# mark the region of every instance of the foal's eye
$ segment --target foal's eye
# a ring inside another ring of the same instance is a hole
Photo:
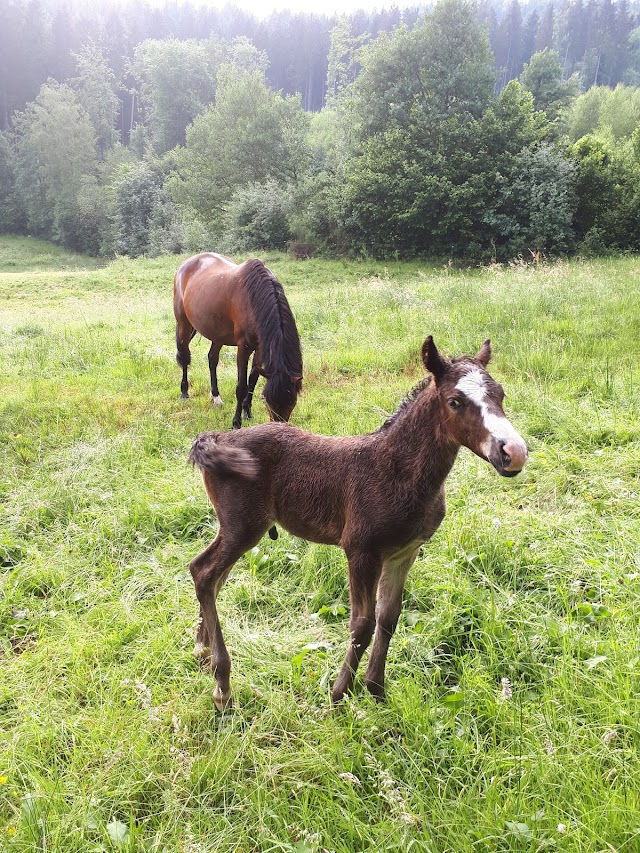
[[[448,399],[448,405],[454,410],[456,410],[460,408],[462,404],[459,398],[453,397],[452,397]]]

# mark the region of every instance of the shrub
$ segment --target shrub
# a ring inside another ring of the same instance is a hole
[[[254,183],[236,190],[226,207],[223,223],[223,235],[222,242],[228,251],[242,251],[252,249],[285,249],[291,237],[290,220],[292,209],[291,191],[275,181],[268,181],[264,183]]]

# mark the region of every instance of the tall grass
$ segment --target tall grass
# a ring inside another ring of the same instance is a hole
[[[179,257],[115,262],[101,267],[37,243],[3,238],[0,249],[0,848],[9,851],[365,851],[640,851],[640,648],[638,621],[640,602],[640,264],[635,258],[464,272],[421,265],[264,259],[285,286],[304,345],[305,388],[292,421],[314,431],[341,435],[374,429],[420,376],[419,346],[429,332],[446,353],[475,352],[487,336],[494,342],[492,374],[506,386],[506,409],[532,450],[523,475],[507,482],[468,452],[462,452],[448,483],[448,516],[409,574],[403,613],[388,659],[388,702],[377,706],[358,682],[355,695],[335,711],[328,692],[348,639],[346,568],[343,553],[282,534],[276,543],[266,539],[237,565],[219,600],[233,666],[234,708],[220,716],[214,709],[212,680],[191,655],[197,608],[187,564],[213,537],[217,526],[197,474],[185,463],[190,442],[200,430],[230,428],[235,353],[224,349],[219,377],[226,406],[215,410],[208,401],[207,342],[194,340],[191,400],[180,400],[170,285]],[[256,401],[255,420],[266,420],[264,405]]]

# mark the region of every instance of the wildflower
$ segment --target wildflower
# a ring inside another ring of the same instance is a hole
[[[134,686],[143,707],[148,708],[152,708],[152,694],[150,689],[142,682],[138,680],[135,680]]]
[[[512,692],[510,680],[506,677],[501,680],[502,688],[501,695],[504,700],[508,700],[512,698]]]
[[[544,743],[545,745],[545,749],[548,755],[552,756],[555,752],[555,748],[549,738],[547,738]]]
[[[566,824],[562,823],[559,823],[557,827],[557,832],[560,834],[564,834],[566,831]]]
[[[617,731],[611,730],[604,734],[602,739],[605,745],[609,744],[612,741],[617,738]]]
[[[353,774],[349,772],[339,773],[339,778],[344,781],[352,784],[358,787],[362,787],[362,784],[358,777]]]
[[[6,785],[7,783],[7,777],[3,775],[1,776],[0,777],[0,785]]]
[[[500,528],[502,525],[502,523],[500,519],[498,518],[494,518],[492,521],[493,524],[496,529]]]

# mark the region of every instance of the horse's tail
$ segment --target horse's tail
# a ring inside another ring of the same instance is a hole
[[[248,450],[231,446],[218,444],[219,434],[214,432],[203,432],[195,439],[189,454],[189,461],[203,470],[209,471],[215,475],[238,476],[251,479],[256,477],[258,470],[257,460]]]

